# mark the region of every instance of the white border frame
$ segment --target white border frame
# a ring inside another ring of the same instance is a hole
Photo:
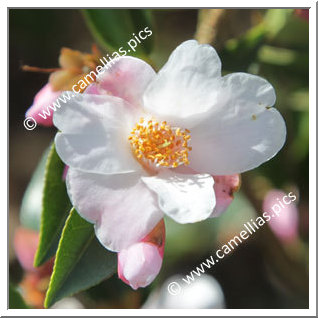
[[[309,225],[309,270],[310,276],[309,283],[309,309],[216,309],[212,310],[200,309],[182,309],[178,310],[160,309],[82,309],[74,310],[62,309],[58,310],[50,309],[31,309],[25,310],[7,309],[7,283],[8,264],[2,260],[0,264],[1,285],[0,296],[0,316],[7,316],[80,316],[102,316],[109,315],[118,316],[122,315],[137,316],[164,316],[168,315],[185,316],[227,316],[316,316],[316,199],[316,82],[316,1],[298,1],[290,0],[286,1],[270,0],[260,2],[240,0],[240,7],[236,6],[237,2],[225,0],[219,1],[196,0],[195,2],[182,2],[183,5],[193,8],[204,7],[223,8],[261,7],[268,8],[306,8],[311,7],[310,11],[309,26],[310,30],[309,53],[310,66],[309,71],[309,99],[310,117],[309,115],[310,153],[309,166],[310,170],[309,197],[310,220]],[[28,3],[28,7],[58,8],[99,7],[104,4],[111,8],[110,3],[93,0],[88,2],[81,0],[74,1],[66,0],[45,1],[33,0],[26,2],[22,0],[7,1],[1,8],[1,43],[8,43],[8,8],[23,7]],[[134,7],[180,7],[180,1],[174,0],[162,0],[149,3],[149,0],[134,0]],[[2,99],[7,96],[0,109],[3,120],[9,115],[4,105],[8,104],[8,86],[3,83],[3,75],[0,86]],[[7,254],[7,222],[1,221],[1,255]],[[8,121],[1,126],[1,133],[0,138],[2,146],[8,145]],[[2,70],[9,72],[7,50],[1,49]],[[2,178],[2,188],[7,190],[1,192],[1,202],[8,202],[8,191],[6,179]],[[131,7],[131,2],[116,0],[114,7]],[[8,157],[1,156],[1,166],[3,170],[8,164]],[[2,176],[6,175],[3,171]]]

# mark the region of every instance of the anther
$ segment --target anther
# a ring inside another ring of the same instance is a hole
[[[143,164],[154,164],[157,166],[175,168],[182,164],[189,165],[188,152],[192,150],[192,148],[188,146],[188,142],[191,138],[189,129],[182,129],[179,127],[171,127],[166,121],[158,122],[152,119],[147,121],[142,117],[132,130],[128,139],[138,160]]]

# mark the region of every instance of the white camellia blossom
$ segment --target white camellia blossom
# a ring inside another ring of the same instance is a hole
[[[213,46],[198,44],[194,39],[183,43],[174,50],[165,66],[156,74],[150,65],[139,59],[131,57],[120,57],[113,66],[98,77],[97,82],[78,98],[71,100],[54,114],[54,124],[60,130],[55,139],[57,153],[69,168],[66,181],[70,199],[80,215],[94,224],[97,237],[107,249],[118,252],[138,242],[150,232],[165,214],[181,224],[200,221],[212,216],[216,205],[213,176],[228,175],[239,173],[252,169],[272,158],[283,146],[286,136],[285,122],[280,114],[273,106],[275,102],[275,92],[270,83],[261,77],[243,73],[236,73],[221,77],[221,62]]]

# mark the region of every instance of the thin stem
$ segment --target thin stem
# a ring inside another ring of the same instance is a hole
[[[200,44],[201,43],[214,44],[216,37],[218,29],[218,27],[221,21],[224,17],[226,13],[226,9],[200,9],[199,12],[198,20],[197,29],[195,36],[195,40],[196,38]]]
[[[23,71],[36,72],[46,73],[50,73],[60,70],[60,68],[42,68],[26,65],[22,65],[21,68]]]

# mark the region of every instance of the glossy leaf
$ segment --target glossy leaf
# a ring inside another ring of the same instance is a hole
[[[110,277],[116,270],[117,264],[116,253],[112,253],[105,249],[98,241],[95,236],[94,230],[94,226],[86,221],[78,215],[75,209],[72,209],[64,227],[57,253],[53,272],[45,301],[45,307],[47,308],[51,306],[57,301],[65,297],[86,289],[99,283],[103,280]]]
[[[35,257],[34,266],[40,266],[55,254],[64,224],[71,206],[68,196],[65,183],[63,180],[63,173],[65,166],[58,156],[55,149],[55,145],[53,144],[47,159],[44,183],[41,221],[39,246]]]
[[[153,44],[153,36],[149,36],[143,40],[138,36],[139,32],[144,30],[147,26],[151,31],[152,28],[149,10],[132,9],[85,9],[83,12],[87,25],[98,42],[106,49],[111,52],[118,51],[121,47],[126,50],[130,50],[127,55],[133,55],[141,57],[144,57],[151,52]],[[127,43],[131,40],[137,41],[133,34],[137,36],[141,43],[136,46],[135,51],[131,50]],[[141,36],[146,37],[145,32]]]

